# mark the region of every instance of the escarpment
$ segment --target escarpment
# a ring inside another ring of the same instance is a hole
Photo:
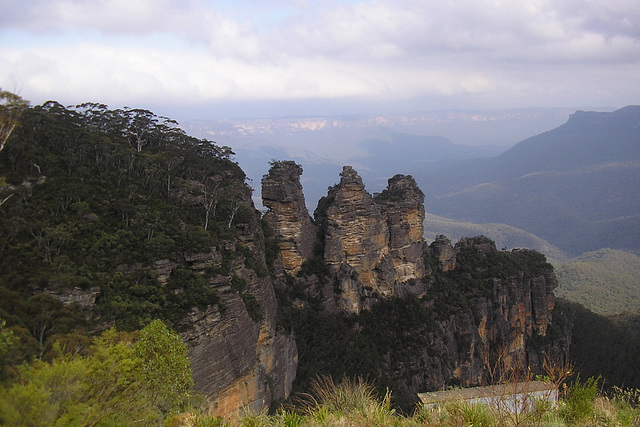
[[[497,251],[493,242],[481,237],[462,240],[454,245],[443,235],[428,245],[423,238],[424,196],[411,176],[395,175],[381,194],[369,195],[359,174],[348,165],[310,218],[300,183],[302,168],[292,162],[275,162],[261,183],[266,215],[260,218],[252,203],[244,172],[231,158],[231,148],[191,137],[146,110],[110,110],[101,104],[84,104],[68,109],[53,101],[27,111],[0,160],[7,186],[0,219],[0,282],[3,319],[25,339],[20,363],[44,356],[55,341],[80,344],[78,325],[87,339],[100,329],[112,325],[123,331],[135,331],[157,318],[178,330],[188,349],[196,390],[207,396],[211,415],[229,416],[245,408],[259,412],[297,391],[306,391],[315,375],[368,378],[383,390],[389,387],[398,403],[411,405],[416,393],[453,385],[473,385],[501,379],[518,365],[538,373],[544,358],[566,359],[569,338],[564,326],[552,318],[555,276],[543,256],[529,250]],[[145,133],[145,143],[130,139]]]
[[[411,176],[397,175],[391,178],[386,189],[374,197],[366,191],[362,179],[352,167],[345,166],[336,185],[319,202],[313,217],[318,233],[316,257],[303,263],[295,276],[290,276],[289,292],[297,296],[284,301],[294,313],[313,312],[299,317],[290,326],[296,334],[302,356],[300,363],[307,377],[319,374],[338,376],[359,375],[375,378],[379,385],[392,388],[398,403],[411,407],[417,392],[439,389],[448,385],[469,386],[504,380],[518,370],[541,374],[544,359],[561,364],[567,361],[570,338],[567,331],[552,322],[553,290],[557,285],[553,269],[542,254],[527,250],[498,251],[491,240],[481,237],[462,239],[454,245],[444,236],[439,236],[428,246],[423,237],[424,196]],[[278,180],[283,179],[279,170],[274,167],[264,179],[263,199],[270,210],[265,216],[275,230],[282,221],[272,202]],[[300,231],[310,219],[305,213],[303,222],[288,227]],[[291,173],[282,184],[299,190],[299,183],[290,183]],[[324,335],[318,321],[333,325]],[[306,379],[301,376],[295,381],[302,385]],[[341,361],[327,365],[327,359]],[[326,359],[319,360],[316,354],[323,354]],[[313,309],[319,301],[322,310]]]
[[[294,337],[276,330],[277,316],[277,306],[272,279],[266,272],[264,235],[255,215],[250,215],[245,222],[239,222],[235,225],[237,232],[236,239],[224,241],[220,250],[229,254],[238,254],[227,270],[211,276],[210,282],[220,298],[219,304],[202,309],[193,309],[182,322],[185,328],[181,335],[187,345],[194,376],[196,389],[205,393],[210,402],[210,414],[225,417],[235,415],[243,408],[257,412],[269,407],[273,402],[285,400],[290,394],[297,367],[297,349]],[[200,274],[219,270],[222,258],[217,248],[212,248],[211,253],[194,254],[187,260],[192,270]],[[248,197],[244,202],[248,206],[252,206]]]

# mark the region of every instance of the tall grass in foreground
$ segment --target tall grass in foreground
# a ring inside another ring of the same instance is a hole
[[[605,395],[598,392],[598,379],[591,378],[583,382],[578,378],[567,391],[566,397],[555,405],[545,402],[536,402],[532,411],[525,414],[515,415],[480,404],[473,405],[455,402],[429,408],[418,407],[412,416],[404,416],[395,412],[390,403],[391,397],[389,392],[380,398],[375,392],[374,387],[362,380],[346,380],[338,385],[329,377],[322,377],[313,382],[311,393],[300,396],[293,407],[279,409],[274,415],[267,415],[266,411],[256,414],[245,414],[232,421],[226,421],[204,415],[182,414],[166,421],[166,426],[213,427],[259,427],[336,426],[362,427],[395,426],[399,427],[472,426],[484,427],[499,426],[640,426],[640,390],[626,390],[615,387],[611,394]]]

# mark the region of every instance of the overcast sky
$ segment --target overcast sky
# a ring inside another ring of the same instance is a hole
[[[116,106],[143,107],[181,120],[248,116],[271,117],[284,115],[406,112],[442,109],[545,107],[617,107],[640,103],[640,0],[387,0],[367,1],[311,0],[0,0],[0,88],[16,92],[36,105],[52,98],[66,105],[90,101]]]

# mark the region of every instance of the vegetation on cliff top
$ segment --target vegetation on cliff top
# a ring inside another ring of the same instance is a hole
[[[190,393],[193,385],[193,380],[185,346],[177,334],[160,321],[156,320],[137,333],[116,332],[114,328],[107,330],[85,347],[72,349],[70,343],[56,342],[49,361],[38,360],[21,366],[15,374],[16,380],[0,384],[0,424],[41,426],[48,425],[131,425],[131,423],[158,424],[171,414],[185,409],[190,402],[197,402]]]
[[[250,188],[246,185],[244,171],[231,159],[232,151],[210,141],[189,137],[174,121],[145,110],[126,108],[112,111],[106,105],[90,103],[68,108],[50,100],[43,105],[24,109],[0,155],[0,275],[0,315],[19,339],[20,345],[11,356],[12,363],[43,356],[51,347],[50,338],[60,339],[68,334],[92,334],[97,323],[114,322],[120,330],[138,330],[158,317],[176,325],[190,308],[218,304],[218,298],[207,279],[216,274],[228,275],[234,259],[244,259],[250,269],[251,255],[232,243],[237,233],[235,224],[247,222],[257,214],[250,204]],[[210,253],[214,247],[221,256],[203,275],[195,274],[185,260],[195,253]],[[87,314],[79,304],[64,304],[50,294],[67,294],[73,292],[96,305]],[[160,261],[173,266],[168,277],[162,277]],[[255,306],[248,296],[247,302]]]
[[[132,419],[114,411],[129,411],[129,416],[157,422],[172,410],[188,403],[182,394],[191,384],[186,375],[166,390],[158,371],[140,369],[141,363],[154,355],[153,342],[144,339],[145,332],[129,334],[110,330],[95,341],[92,337],[113,323],[121,331],[133,331],[154,325],[157,318],[176,326],[191,308],[219,304],[219,298],[207,279],[219,275],[232,277],[232,266],[241,260],[261,278],[272,272],[277,250],[274,237],[264,225],[268,271],[236,242],[236,224],[248,223],[256,214],[250,205],[244,173],[232,159],[231,149],[186,135],[173,120],[139,109],[110,110],[106,105],[88,103],[71,108],[50,101],[41,106],[21,108],[21,118],[15,117],[0,154],[0,319],[0,357],[3,415],[14,421],[26,416],[64,422],[100,416],[125,424]],[[307,390],[316,374],[329,374],[337,379],[365,375],[376,379],[376,387],[382,391],[399,379],[381,363],[401,363],[406,355],[418,348],[429,348],[436,322],[469,309],[468,300],[488,292],[487,276],[534,273],[548,264],[531,250],[492,254],[479,261],[476,252],[461,252],[461,270],[437,275],[429,304],[414,297],[386,300],[358,316],[330,315],[319,310],[319,301],[301,292],[305,277],[314,274],[323,281],[329,273],[318,257],[302,269],[301,278],[288,278],[288,289],[278,291],[281,302],[280,324],[295,332],[301,357],[296,388]],[[203,252],[221,255],[200,275],[189,268],[187,257]],[[237,290],[254,321],[265,317],[258,300],[236,281]],[[90,302],[65,304],[53,294],[72,294]],[[91,387],[105,381],[111,397],[111,401]],[[290,302],[297,297],[307,298],[303,309],[294,308]],[[161,261],[176,265],[163,277]],[[172,363],[170,369],[184,369],[180,356]],[[21,401],[36,412],[17,411]],[[464,267],[482,261],[483,269]],[[411,369],[426,370],[430,366],[418,366]]]
[[[288,288],[279,292],[279,323],[288,331],[294,331],[298,348],[299,359],[294,391],[307,391],[318,374],[338,379],[360,377],[370,379],[380,393],[389,388],[393,393],[393,404],[409,412],[415,403],[416,396],[403,387],[414,376],[432,376],[434,371],[453,372],[456,363],[444,354],[449,346],[456,346],[455,338],[463,341],[468,338],[450,336],[444,331],[455,322],[462,324],[481,315],[472,303],[482,298],[493,299],[494,280],[501,279],[505,281],[537,276],[552,268],[541,254],[533,251],[519,250],[508,252],[497,251],[488,238],[469,239],[469,245],[459,250],[457,268],[449,272],[437,272],[436,257],[425,255],[426,264],[431,266],[434,275],[424,279],[425,295],[421,298],[411,295],[401,298],[382,298],[369,309],[357,314],[333,313],[324,310],[320,300],[321,291],[304,281],[313,274],[322,281],[328,278],[326,266],[319,257],[305,263],[298,278],[289,278]],[[490,245],[494,250],[477,251],[474,244]]]

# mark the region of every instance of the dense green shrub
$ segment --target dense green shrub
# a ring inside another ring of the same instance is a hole
[[[598,385],[600,377],[596,378],[590,377],[584,382],[582,382],[579,375],[570,387],[565,398],[565,403],[564,414],[568,421],[572,422],[576,422],[592,418],[594,414],[594,406],[595,400],[599,393]]]

